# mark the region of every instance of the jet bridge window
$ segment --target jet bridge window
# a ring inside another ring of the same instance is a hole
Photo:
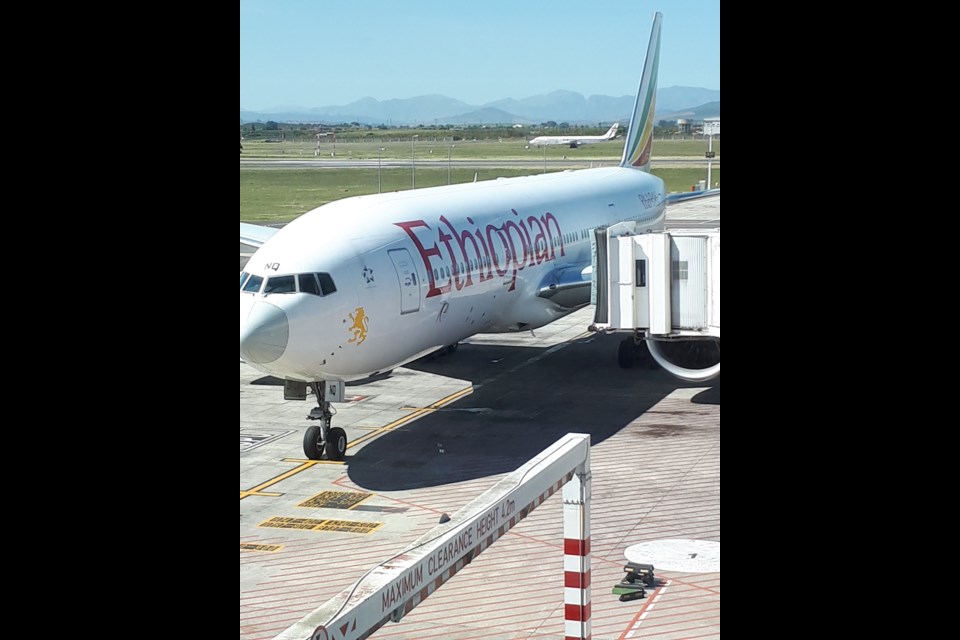
[[[688,261],[672,261],[673,273],[673,280],[687,281],[689,273],[688,268]]]
[[[258,293],[263,282],[263,277],[255,275],[251,275],[244,286],[242,290],[249,293]]]

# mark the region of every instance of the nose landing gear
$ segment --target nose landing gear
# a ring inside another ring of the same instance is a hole
[[[310,383],[319,406],[313,409],[307,417],[308,420],[320,421],[319,425],[310,426],[305,432],[303,442],[303,450],[306,457],[311,460],[321,460],[324,451],[330,461],[344,461],[347,445],[347,438],[343,428],[331,427],[332,416],[336,413],[331,406],[331,400],[342,400],[343,386],[342,382],[320,382]]]

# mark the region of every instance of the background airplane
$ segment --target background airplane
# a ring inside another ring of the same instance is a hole
[[[605,134],[594,136],[539,136],[529,141],[528,145],[542,146],[551,145],[562,145],[567,144],[572,148],[576,148],[581,145],[586,144],[598,143],[614,139],[619,126],[618,122],[613,124]]]
[[[307,458],[343,460],[347,442],[344,430],[332,426],[331,401],[341,400],[344,382],[386,371],[443,348],[450,348],[476,333],[521,331],[538,328],[589,304],[591,289],[591,231],[626,220],[638,222],[638,232],[662,229],[667,198],[663,181],[649,172],[662,15],[655,14],[646,60],[620,166],[536,175],[342,199],[312,210],[278,231],[241,224],[241,245],[259,247],[240,274],[240,358],[257,369],[285,380],[285,396],[305,399],[309,385],[319,406],[308,416],[321,423],[306,430],[303,446]]]

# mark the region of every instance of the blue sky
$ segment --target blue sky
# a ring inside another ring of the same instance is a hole
[[[720,0],[485,0],[481,2],[438,0],[240,0],[240,107],[251,111],[281,107],[311,107],[346,104],[367,96],[382,100],[437,93],[478,105],[505,98],[519,99],[563,89],[587,95],[634,95],[637,89],[654,10],[664,12],[659,87],[692,86],[720,90]]]

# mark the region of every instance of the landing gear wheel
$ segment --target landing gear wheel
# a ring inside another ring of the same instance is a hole
[[[328,430],[328,437],[325,446],[328,460],[339,461],[344,461],[347,444],[347,438],[345,432],[342,428],[333,427]]]
[[[637,349],[632,338],[628,338],[620,342],[618,350],[618,363],[621,368],[628,369],[633,367],[636,361],[637,353]]]
[[[448,345],[445,350],[445,354],[447,355],[451,355],[457,352],[457,351],[459,347],[459,343],[458,342],[451,345]]]
[[[303,441],[303,450],[306,457],[311,460],[320,460],[322,457],[322,450],[321,448],[322,442],[321,438],[322,434],[320,426],[310,426],[305,433]]]

